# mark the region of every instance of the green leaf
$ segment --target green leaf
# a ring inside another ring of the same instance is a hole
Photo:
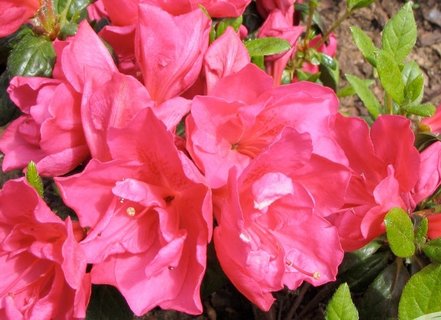
[[[441,238],[440,238],[427,242],[423,248],[423,251],[427,257],[429,257],[432,261],[441,263]]]
[[[421,246],[425,244],[428,230],[428,220],[425,216],[424,218],[422,218],[417,227],[415,233],[415,243],[419,246]]]
[[[362,101],[365,106],[374,119],[377,118],[380,113],[381,108],[381,104],[369,88],[370,80],[364,80],[357,77],[353,75],[347,74],[346,73],[346,77],[348,81],[354,89],[357,94]]]
[[[368,6],[374,2],[376,0],[347,0],[347,6],[350,11],[357,9],[363,8]]]
[[[329,56],[325,54],[321,54],[321,61],[319,66],[320,74],[319,78],[323,85],[331,88],[336,91],[339,83],[340,77],[340,72],[338,64],[338,61]]]
[[[331,299],[327,306],[325,320],[355,320],[359,319],[358,312],[351,298],[349,287],[346,283],[342,283],[339,287]]]
[[[389,53],[398,64],[402,63],[409,53],[410,53],[416,42],[417,36],[417,29],[412,9],[412,2],[408,2],[403,7],[395,16],[390,19],[383,30],[382,39],[382,48]]]
[[[389,54],[388,52],[381,50],[377,57],[377,69],[380,79],[382,85],[385,90],[393,99],[393,100],[399,104],[402,104],[404,100],[404,84],[399,66],[396,61],[394,57]]]
[[[92,285],[92,292],[86,315],[86,320],[125,320],[133,318],[133,314],[124,298],[117,289],[111,286],[105,285]]]
[[[255,56],[251,57],[251,62],[253,63],[263,70],[265,70],[264,60],[264,56]]]
[[[66,9],[66,17],[69,21],[73,22],[77,22],[85,18],[86,11],[87,7],[91,2],[90,0],[53,0],[55,9],[58,14],[62,14]]]
[[[414,320],[441,320],[441,312],[435,312],[433,313],[427,314],[419,317]]]
[[[377,49],[374,44],[370,37],[361,29],[355,26],[351,26],[350,29],[355,43],[361,52],[362,54],[371,65],[376,66],[376,62],[375,53]]]
[[[276,54],[281,53],[290,49],[291,47],[288,41],[279,38],[271,37],[262,38],[245,41],[245,45],[251,57],[252,56],[264,56]]]
[[[387,214],[384,221],[385,222],[387,239],[389,243],[390,247],[392,251],[396,256],[404,258],[412,256],[415,252],[414,235],[414,231],[412,222],[409,216],[403,209],[399,208],[392,208]]]
[[[425,117],[429,117],[433,115],[435,113],[436,109],[436,108],[433,104],[429,103],[424,103],[426,104],[414,105],[408,105],[402,106],[403,111],[407,113]]]
[[[406,104],[417,104],[421,103],[423,97],[424,91],[424,77],[422,72],[416,62],[412,61],[405,64],[402,73],[403,81],[405,85],[405,89],[404,93]]]
[[[398,315],[398,304],[402,291],[410,276],[402,261],[398,259],[382,271],[375,279],[368,288],[362,298],[359,309],[361,319],[396,319]]]
[[[220,37],[226,30],[230,25],[237,33],[243,21],[243,17],[241,16],[240,16],[236,18],[226,18],[219,21],[216,27],[216,38]]]
[[[50,77],[52,73],[52,68],[55,61],[55,53],[51,41],[44,38],[38,37],[32,34],[26,34],[14,47],[10,54],[7,64],[7,68],[10,74],[16,76],[18,75],[23,76],[39,76]]]
[[[42,180],[37,171],[36,164],[32,161],[28,164],[26,172],[26,179],[32,187],[36,190],[38,194],[42,197],[44,196],[44,188]]]
[[[404,289],[399,305],[399,320],[410,320],[427,314],[441,311],[441,265],[433,263],[429,265],[411,277]]]

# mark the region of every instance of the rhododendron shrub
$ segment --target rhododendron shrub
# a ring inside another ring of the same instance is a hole
[[[439,299],[424,300],[439,293],[441,231],[441,173],[440,110],[423,101],[424,75],[414,62],[405,60],[417,38],[410,1],[386,24],[379,49],[360,28],[351,29],[356,43],[379,77],[371,82],[347,74],[349,86],[341,89],[335,57],[337,41],[332,32],[351,12],[367,6],[373,1],[349,0],[342,18],[325,31],[314,22],[318,1],[252,0],[216,0],[50,1],[5,1],[0,3],[0,38],[0,62],[6,61],[6,71],[0,75],[0,84],[21,113],[0,130],[0,160],[11,181],[0,179],[0,263],[4,278],[0,284],[0,318],[12,319],[128,318],[145,315],[158,307],[214,319],[214,296],[235,288],[268,318],[309,318],[321,316],[322,306],[330,301],[325,317],[342,319],[359,318],[351,293],[363,319],[382,318],[414,319],[431,312],[441,311]],[[366,107],[365,118],[341,115],[338,97],[355,91]],[[369,92],[369,85],[376,80],[384,91],[384,102]],[[0,121],[8,101],[0,101]],[[333,299],[330,294],[342,282]],[[111,291],[110,298],[99,293]]]
[[[2,319],[61,319],[84,318],[90,294],[90,278],[86,271],[86,260],[84,252],[76,237],[78,226],[69,219],[62,221],[55,213],[50,210],[35,190],[22,179],[8,181],[0,191],[0,265],[3,275],[0,287],[0,314]]]

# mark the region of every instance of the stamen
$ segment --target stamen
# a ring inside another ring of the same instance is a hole
[[[128,207],[126,210],[127,215],[131,216],[132,217],[136,215],[136,212],[135,208],[131,207]]]

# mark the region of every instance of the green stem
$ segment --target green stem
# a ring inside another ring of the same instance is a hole
[[[311,285],[308,283],[304,283],[300,290],[298,297],[295,300],[286,317],[286,319],[288,319],[290,320],[294,318],[295,313],[303,300],[304,297]]]
[[[327,42],[330,36],[342,23],[345,20],[351,15],[352,11],[347,9],[343,15],[338,18],[330,28],[322,37],[315,47],[317,49]]]
[[[392,115],[394,113],[393,110],[393,101],[391,96],[387,93],[386,94],[386,107],[387,113]]]

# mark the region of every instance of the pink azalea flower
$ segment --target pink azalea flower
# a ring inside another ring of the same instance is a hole
[[[293,290],[306,281],[316,286],[335,280],[339,265],[343,257],[343,251],[340,244],[337,230],[322,216],[342,205],[344,199],[334,196],[340,191],[345,189],[349,178],[349,172],[341,166],[313,153],[311,140],[308,134],[300,134],[290,127],[283,131],[278,139],[252,161],[236,181],[236,170],[232,168],[227,186],[227,197],[216,200],[220,208],[216,215],[218,225],[214,232],[215,247],[219,261],[225,273],[233,283],[246,297],[263,310],[268,310],[274,300],[270,292],[281,290],[284,285]]]
[[[61,319],[84,318],[90,294],[90,276],[85,274],[86,268],[86,262],[84,254],[76,240],[70,218],[64,222],[50,210],[32,187],[21,179],[8,181],[0,192],[0,256],[0,267],[2,271],[2,280],[0,284],[0,318],[5,319]]]
[[[330,220],[338,227],[343,247],[347,251],[355,250],[363,246],[385,231],[383,220],[387,212],[394,207],[400,207],[410,212],[415,208],[416,204],[432,194],[440,184],[440,167],[441,143],[432,146],[420,155],[418,151],[414,146],[414,135],[410,127],[410,121],[400,116],[380,116],[370,129],[362,119],[337,116],[335,126],[336,139],[346,154],[349,167],[354,171],[346,196],[345,205],[341,211],[331,216]]]
[[[187,148],[194,161],[205,175],[210,186],[214,188],[222,187],[226,182],[229,170],[235,166],[239,175],[250,162],[256,156],[274,140],[284,127],[289,126],[295,128],[300,132],[308,132],[312,136],[314,151],[331,159],[341,159],[341,154],[329,135],[328,121],[330,116],[337,113],[338,102],[333,92],[326,88],[316,84],[306,82],[273,88],[273,80],[261,70],[253,65],[248,65],[239,72],[220,79],[212,91],[210,96],[199,96],[194,99],[191,108],[191,115],[186,119]]]
[[[292,26],[293,24],[294,6],[295,0],[256,0],[257,8],[259,13],[263,18],[267,19],[268,15],[275,11],[280,11],[285,20]]]
[[[292,26],[292,14],[290,19],[284,16],[283,12],[281,10],[275,9],[269,15],[265,22],[260,29],[258,35],[260,37],[275,37],[287,40],[291,44],[291,49],[281,54],[270,56],[265,59],[265,66],[268,74],[269,74],[273,77],[275,85],[280,84],[283,73],[288,63],[295,53],[297,40],[304,30],[304,27],[300,26]]]
[[[199,9],[186,14],[175,17],[159,8],[148,4],[139,4],[139,23],[136,30],[135,43],[135,53],[142,72],[144,83],[152,99],[159,104],[169,99],[180,95],[194,83],[198,77],[202,67],[203,57],[208,46],[210,26],[210,19]]]
[[[2,0],[0,3],[0,38],[5,37],[13,33],[18,30],[21,25],[25,23],[34,16],[40,6],[40,0]]]
[[[207,50],[204,60],[204,66],[208,95],[210,93],[220,79],[224,77],[239,71],[248,64],[250,63],[250,58],[246,48],[233,28],[228,27],[224,34],[213,42]]]
[[[176,149],[172,136],[148,108],[141,111],[126,128],[114,129],[108,135],[109,150],[114,160],[104,163],[93,159],[81,174],[56,180],[65,202],[77,212],[81,226],[90,228],[88,235],[81,243],[90,262],[94,264],[91,274],[93,283],[113,285],[119,289],[134,312],[140,316],[156,306],[166,309],[173,309],[192,314],[202,313],[202,306],[199,295],[200,286],[205,272],[207,244],[211,237],[211,193],[203,183],[203,178],[188,158]]]
[[[45,176],[54,176],[64,174],[72,170],[88,158],[89,152],[82,129],[81,118],[81,104],[84,99],[83,91],[86,80],[93,85],[89,85],[89,92],[93,91],[94,86],[99,84],[108,78],[116,70],[109,52],[88,24],[84,21],[80,26],[77,34],[66,42],[55,42],[58,59],[53,72],[54,79],[35,77],[14,77],[11,82],[8,91],[11,98],[19,107],[24,114],[9,125],[0,139],[0,149],[5,155],[3,163],[3,170],[23,168],[31,161],[36,162],[39,173]],[[93,71],[86,74],[86,70]]]

